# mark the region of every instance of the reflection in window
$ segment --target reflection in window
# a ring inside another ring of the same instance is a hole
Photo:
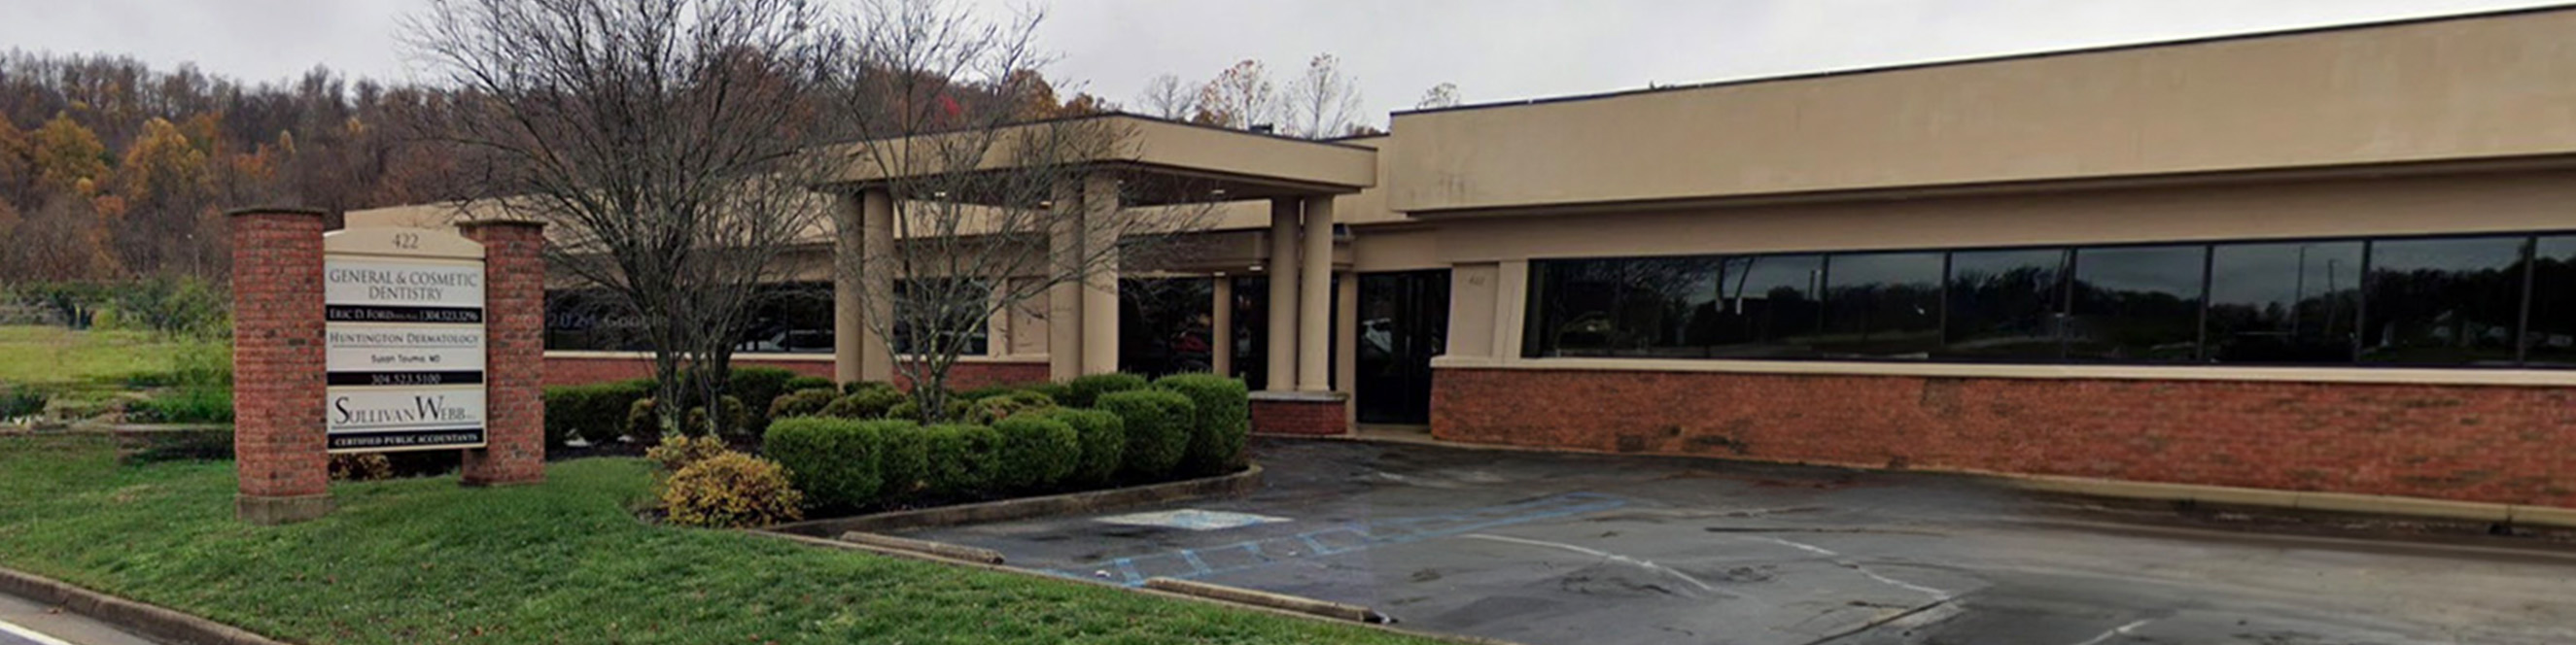
[[[799,282],[764,286],[754,305],[754,315],[744,330],[743,340],[735,351],[750,353],[829,353],[833,351],[834,333],[832,307],[834,294],[829,282]]]
[[[2460,365],[2506,364],[2514,359],[2516,329],[2523,283],[2522,257],[2528,238],[2518,236],[2384,241],[2373,242],[2369,250],[2368,329],[2361,358],[2367,362]]]
[[[1231,341],[1233,345],[1232,375],[1245,381],[1248,388],[1257,391],[1267,389],[1267,358],[1269,353],[1267,337],[1269,301],[1267,277],[1232,277],[1234,306],[1231,318],[1233,329]]]
[[[2023,249],[2019,250],[1967,251],[1952,253],[1947,293],[1947,340],[1942,350],[1943,356],[1963,358],[2052,359],[2061,357],[2058,314],[2062,311],[2063,277],[2067,251],[2060,249]]]
[[[2527,331],[2524,335],[2525,359],[2530,364],[2562,367],[2576,365],[2576,236],[2548,236],[2538,238],[2535,246]]]
[[[2086,248],[2076,251],[2066,335],[2069,358],[2123,361],[2194,361],[2199,356],[2199,336],[2207,246],[2196,245],[2180,246]]]
[[[1830,256],[1825,290],[1827,330],[1814,344],[1826,356],[1873,358],[1927,358],[1940,344],[1940,312],[1944,254],[1939,252],[1841,254]]]
[[[1818,255],[1734,256],[1725,260],[1720,277],[1712,355],[1731,358],[1812,356],[1823,318],[1823,257]]]
[[[546,291],[544,347],[549,350],[566,351],[642,351],[650,348],[639,336],[640,322],[614,295],[602,289],[563,289]]]
[[[2207,321],[2208,360],[2223,363],[2337,363],[2353,361],[2360,308],[2363,243],[2356,241],[2226,244],[2213,248]]]
[[[895,281],[893,344],[898,354],[926,354],[944,346],[954,348],[960,356],[984,355],[988,352],[987,328],[992,310],[991,290],[980,280],[965,278],[909,278]],[[926,326],[937,334],[925,334],[916,330]]]
[[[1120,314],[1119,370],[1154,377],[1187,372],[1206,372],[1211,369],[1213,332],[1212,281],[1206,278],[1121,279],[1119,292]]]
[[[1533,356],[1569,356],[1705,357],[1707,344],[1719,333],[1712,299],[1716,290],[1717,262],[1708,256],[1593,260],[1535,262],[1533,290],[1543,295],[1534,299],[1533,333],[1528,342]]]

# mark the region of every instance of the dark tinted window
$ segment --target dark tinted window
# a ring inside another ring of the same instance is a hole
[[[1205,372],[1211,370],[1213,331],[1213,282],[1205,278],[1121,279],[1119,370],[1153,377],[1186,372]]]
[[[1952,358],[2053,359],[2061,356],[2057,314],[2062,311],[2063,277],[2066,252],[2058,248],[1959,252],[1951,254],[1947,294],[1947,341],[1941,353]]]
[[[2576,236],[2540,237],[2535,247],[2528,328],[2524,337],[2526,361],[2536,365],[2564,367],[2576,364]]]
[[[639,338],[637,319],[607,291],[590,289],[565,289],[546,291],[544,347],[549,350],[588,351],[637,351],[649,349]]]
[[[973,356],[987,353],[987,326],[990,314],[990,291],[982,281],[969,279],[922,278],[898,280],[895,286],[895,315],[894,344],[899,354],[925,353],[934,348],[933,341],[954,346],[960,355]],[[927,327],[949,337],[939,338],[916,331],[916,327]]]
[[[2508,364],[2513,360],[2523,281],[2521,259],[2527,237],[2504,237],[2374,241],[2370,247],[2370,284],[2365,304],[2368,324],[2362,359],[2369,362],[2466,365]]]
[[[2356,241],[2228,244],[2213,248],[2207,321],[2208,360],[2225,363],[2340,363],[2354,360],[2363,268],[2363,243]]]
[[[1730,256],[1723,263],[1710,331],[1711,354],[1720,357],[1803,357],[1815,355],[1814,344],[1822,329],[1824,263],[1821,255]]]
[[[1944,254],[1937,252],[1838,254],[1829,258],[1825,294],[1827,331],[1816,341],[1817,350],[1825,356],[1871,358],[1925,358],[1940,347],[1940,312]]]
[[[1717,334],[1713,314],[1717,260],[1704,257],[1553,260],[1534,263],[1532,334],[1527,340],[1529,354],[1535,356],[1595,356],[1704,357],[1709,339]]]
[[[2069,358],[2120,361],[2190,361],[2198,359],[2201,307],[2207,247],[2200,245],[2178,246],[2083,248],[2076,252],[2066,337]]]

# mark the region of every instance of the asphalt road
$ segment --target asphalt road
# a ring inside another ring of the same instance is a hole
[[[154,645],[151,641],[126,633],[80,616],[7,595],[0,595],[0,645]]]
[[[2110,523],[2065,505],[1957,478],[1672,459],[1526,453],[1327,441],[1262,441],[1255,452],[1268,470],[1266,490],[1247,498],[916,532],[909,536],[998,549],[1016,565],[1113,585],[1167,576],[1372,606],[1409,627],[1534,643],[1987,644],[2099,645],[2158,643],[2332,644],[2576,642],[2576,555],[2535,541],[2528,549],[2309,536],[2281,536]]]

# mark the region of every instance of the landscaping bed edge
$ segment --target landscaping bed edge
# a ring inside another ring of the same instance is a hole
[[[158,640],[205,645],[286,645],[281,642],[246,630],[168,608],[101,593],[49,578],[0,566],[0,592],[21,597],[40,604],[62,607],[74,613]]]
[[[1247,494],[1260,487],[1263,470],[1258,463],[1231,474],[1128,487],[879,513],[849,517],[808,520],[762,527],[761,531],[832,539],[846,532],[874,533],[1087,512],[1105,509],[1213,497]]]

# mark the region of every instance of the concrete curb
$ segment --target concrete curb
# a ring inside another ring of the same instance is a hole
[[[1390,624],[1394,622],[1392,618],[1367,607],[1221,585],[1162,577],[1154,577],[1146,580],[1144,586],[1149,589],[1209,598],[1237,603],[1259,605],[1296,612],[1356,622],[1376,624]]]
[[[919,552],[960,560],[990,564],[1005,564],[1003,554],[993,550],[925,540],[920,540],[852,531],[837,536],[840,541],[891,549]]]
[[[852,532],[873,533],[1082,513],[1105,509],[1203,498],[1247,494],[1260,488],[1263,469],[1255,463],[1244,471],[1213,477],[1122,488],[873,514],[851,517],[802,521],[764,527],[764,531],[826,538]]]
[[[1357,627],[1439,642],[1467,645],[1523,645],[1517,642],[1474,636],[1426,632],[1395,627],[1387,623],[1356,622],[1258,604],[1233,601],[1215,597],[1187,594],[1144,587],[1110,586],[1129,592],[1166,599],[1222,606],[1309,621]],[[1097,584],[1009,566],[956,559],[923,552],[894,549],[763,529],[745,529],[748,534],[788,541],[802,545],[848,551],[858,551],[893,557],[975,569],[1024,577],[1079,584]]]
[[[1333,436],[1261,435],[1266,438],[1341,441],[1516,452],[1581,454],[1704,460],[1783,466],[1802,466],[1878,472],[1963,476],[1990,480],[2006,487],[2035,492],[2111,498],[2204,503],[2231,506],[2448,520],[2461,520],[2556,528],[2576,528],[2576,508],[2447,500],[2366,494],[2246,488],[2212,485],[2146,482],[1963,469],[1913,468],[1894,470],[1864,465],[1821,462],[1802,463],[1692,455],[1674,455],[1469,443],[1432,439],[1398,439],[1363,435]]]
[[[191,645],[285,645],[281,642],[245,630],[174,610],[104,594],[32,574],[0,567],[0,592],[25,598],[41,604],[61,606],[70,611],[156,640]]]

